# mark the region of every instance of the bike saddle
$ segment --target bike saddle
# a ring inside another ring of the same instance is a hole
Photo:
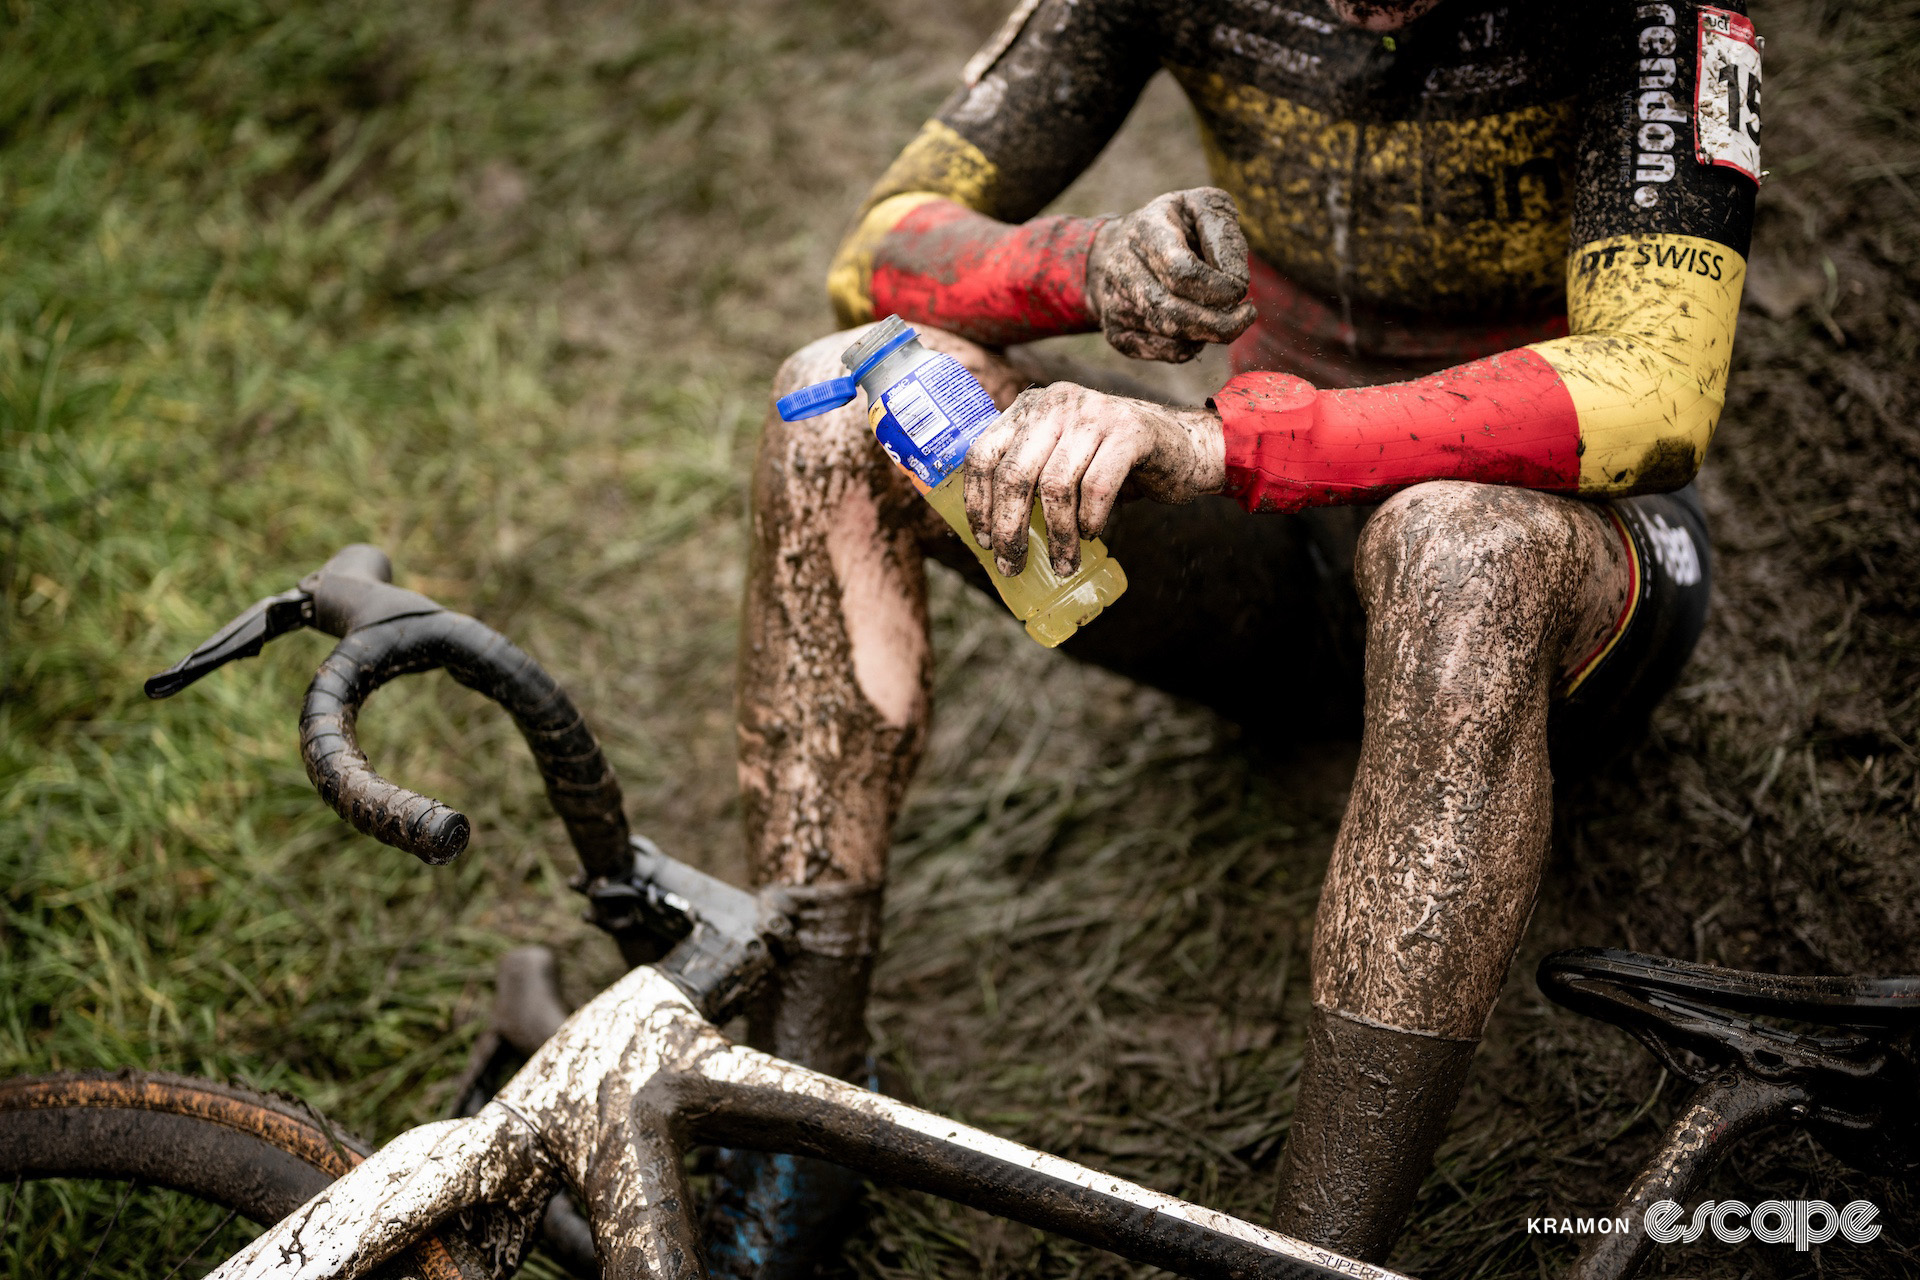
[[[1894,1173],[1920,1168],[1920,1060],[1916,1060],[1915,1033],[1920,1030],[1920,977],[1792,977],[1729,969],[1619,950],[1584,948],[1552,954],[1540,964],[1536,980],[1546,995],[1569,1009],[1615,1024],[1633,1035],[1671,1071],[1699,1086],[1733,1072],[1750,1081],[1797,1089],[1806,1095],[1799,1111],[1825,1146],[1850,1163],[1871,1172]]]

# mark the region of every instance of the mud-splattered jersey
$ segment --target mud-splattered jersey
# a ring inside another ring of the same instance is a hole
[[[1265,335],[1433,366],[1433,356],[1485,357],[1423,380],[1302,397],[1297,381],[1262,373],[1262,331],[1235,344],[1236,377],[1216,399],[1228,426],[1231,482],[1252,506],[1363,500],[1419,480],[1456,476],[1588,493],[1677,487],[1698,467],[1722,403],[1759,170],[1759,43],[1738,5],[1619,2],[1553,5],[1446,3],[1390,36],[1346,26],[1319,0],[1027,0],[967,68],[961,86],[876,185],[836,261],[829,288],[846,322],[892,312],[998,343],[1091,328],[1082,287],[1095,221],[1034,216],[1098,155],[1154,72],[1166,67],[1193,101],[1214,180],[1238,199]]]

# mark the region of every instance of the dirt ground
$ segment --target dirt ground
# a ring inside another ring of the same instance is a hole
[[[139,1064],[235,1075],[298,1091],[376,1138],[434,1115],[478,1025],[492,956],[525,940],[557,941],[575,999],[613,973],[605,945],[578,924],[553,823],[508,728],[444,681],[385,693],[365,724],[369,753],[401,780],[468,805],[479,834],[463,866],[433,878],[316,816],[290,745],[293,701],[322,648],[308,637],[152,711],[131,691],[231,612],[360,536],[392,548],[402,581],[488,620],[552,666],[605,737],[639,829],[725,875],[742,873],[729,714],[745,477],[772,370],[830,323],[821,281],[854,204],[1000,18],[999,2],[471,3],[314,7],[334,64],[257,131],[197,77],[179,99],[230,157],[231,190],[172,125],[136,122],[107,160],[22,162],[21,74],[0,84],[14,239],[0,246],[0,399],[10,457],[54,460],[7,483],[7,837],[0,1068]],[[1627,1038],[1547,1004],[1530,980],[1537,959],[1566,945],[1616,945],[1777,972],[1920,972],[1920,418],[1920,8],[1789,0],[1754,5],[1767,44],[1767,179],[1727,411],[1701,483],[1715,538],[1713,616],[1696,658],[1637,750],[1592,776],[1561,778],[1553,873],[1397,1266],[1431,1278],[1553,1275],[1575,1243],[1524,1231],[1527,1217],[1602,1213],[1675,1111],[1681,1091]],[[1262,1221],[1298,1066],[1313,904],[1352,769],[1353,744],[1254,745],[1214,716],[1040,650],[999,610],[942,573],[935,582],[939,718],[900,832],[873,1021],[885,1061],[907,1097],[1021,1140]],[[1713,1184],[1718,1197],[1874,1199],[1888,1229],[1873,1246],[1667,1248],[1655,1261],[1666,1276],[1897,1276],[1920,1272],[1920,1201],[1906,1185],[1852,1173],[1805,1138],[1749,1140]],[[848,1264],[861,1277],[1107,1275],[1131,1270],[1107,1256],[884,1188]],[[20,297],[43,267],[22,230],[32,195],[71,180],[77,206],[43,234],[100,281],[127,276],[150,229],[157,284],[85,368],[152,387],[75,399],[70,437],[48,388],[59,316]],[[1189,116],[1164,76],[1064,209],[1119,210],[1205,177]],[[103,194],[145,165],[182,214],[176,231]],[[156,44],[128,38],[130,101],[172,101]],[[1224,377],[1217,356],[1165,375],[1170,392],[1198,399]],[[141,485],[116,477],[123,457],[160,458]]]
[[[1526,1216],[1601,1211],[1630,1177],[1681,1094],[1636,1045],[1547,1004],[1530,981],[1538,957],[1570,944],[1626,946],[1723,964],[1792,973],[1920,970],[1915,811],[1920,792],[1920,430],[1915,427],[1916,136],[1913,125],[1914,10],[1759,4],[1755,19],[1768,39],[1768,165],[1729,407],[1701,484],[1714,529],[1716,598],[1707,637],[1643,746],[1594,777],[1561,777],[1554,869],[1452,1134],[1395,1263],[1429,1276],[1551,1274],[1572,1246],[1522,1231]],[[903,835],[878,1023],[927,1100],[1084,1159],[1251,1215],[1262,1213],[1296,1059],[1312,898],[1348,782],[1349,754],[1335,745],[1277,757],[1242,746],[1221,722],[1080,672],[1070,687],[994,628],[992,655],[968,652],[970,631],[942,647],[946,713]],[[1656,1269],[1674,1275],[1913,1274],[1917,1202],[1908,1188],[1851,1174],[1807,1140],[1749,1141],[1714,1184],[1720,1198],[1869,1197],[1886,1208],[1885,1247],[1824,1250],[1821,1257],[1703,1245],[1662,1253]],[[1069,1250],[891,1196],[865,1265],[907,1272],[934,1223],[985,1272],[1057,1274]],[[1129,195],[1197,172],[1178,95],[1161,92],[1068,203],[1077,208],[1123,207]]]

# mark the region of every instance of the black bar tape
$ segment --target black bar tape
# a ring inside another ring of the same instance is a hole
[[[470,839],[470,822],[456,810],[389,782],[373,770],[358,745],[355,728],[359,707],[379,686],[402,674],[444,667],[455,680],[501,704],[516,719],[546,783],[549,800],[565,824],[589,877],[618,876],[630,868],[632,858],[620,787],[590,729],[563,690],[530,656],[473,617],[442,611],[395,618],[351,631],[320,668],[308,690],[301,721],[302,753],[312,785],[345,820],[362,832],[437,865],[457,857]]]
[[[465,849],[472,831],[468,818],[447,806],[392,783],[375,773],[357,742],[356,723],[359,706],[372,691],[404,670],[389,659],[392,637],[354,633],[344,640],[324,662],[309,687],[301,717],[301,748],[309,779],[324,800],[350,825],[383,843],[411,852],[433,866],[449,862]],[[376,632],[399,624],[385,624]]]

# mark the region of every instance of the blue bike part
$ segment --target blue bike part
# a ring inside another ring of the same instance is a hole
[[[706,1214],[705,1235],[710,1274],[716,1280],[811,1280],[821,1262],[833,1259],[860,1221],[864,1178],[831,1162],[788,1154],[724,1148],[718,1150],[715,1190]],[[873,1092],[881,1091],[877,1061],[869,1055],[856,1082]]]
[[[850,375],[805,387],[780,398],[776,403],[776,410],[783,421],[793,422],[816,416],[851,403],[857,397],[859,380],[882,360],[907,342],[917,338],[917,332],[909,326],[870,354]]]
[[[852,1228],[857,1225],[863,1178],[839,1166],[808,1157],[724,1148],[719,1156],[719,1186],[707,1219],[706,1246],[710,1273],[718,1280],[808,1280],[821,1262],[836,1256]]]

